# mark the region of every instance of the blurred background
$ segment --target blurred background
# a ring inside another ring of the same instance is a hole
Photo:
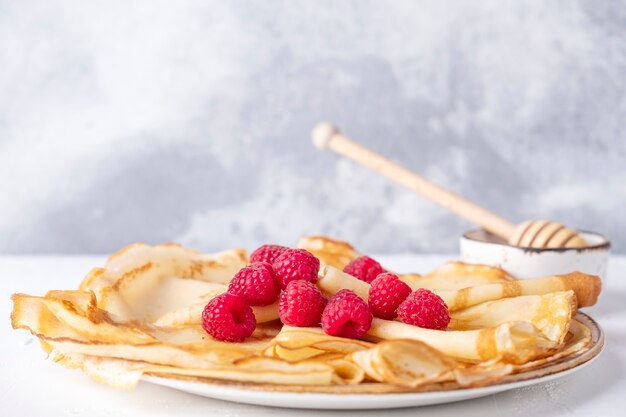
[[[551,218],[579,228],[609,234],[615,252],[626,253],[626,2],[393,1],[0,1],[0,253],[108,253],[130,243],[175,241],[208,251],[271,242],[291,245],[304,234],[325,234],[351,241],[364,252],[457,252],[458,235],[472,226],[439,207],[336,155],[317,151],[310,143],[310,131],[317,122],[331,119],[349,136],[449,188],[516,222],[531,218]]]

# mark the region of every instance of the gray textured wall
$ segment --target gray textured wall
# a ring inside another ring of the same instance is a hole
[[[133,241],[177,241],[208,250],[269,242],[293,243],[301,234],[324,233],[353,241],[365,251],[456,251],[458,234],[470,226],[424,200],[347,161],[312,149],[308,134],[315,123],[326,118],[337,122],[348,135],[515,221],[542,216],[611,235],[616,252],[626,251],[626,5],[620,1],[514,2],[492,1],[456,2],[296,1],[100,2],[8,1],[0,1],[0,252],[109,252]]]

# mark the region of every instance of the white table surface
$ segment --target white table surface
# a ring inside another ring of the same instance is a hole
[[[41,296],[49,289],[67,289],[76,288],[80,280],[92,266],[101,265],[105,257],[93,256],[0,256],[0,315],[4,318],[0,327],[1,342],[0,369],[0,416],[180,416],[215,415],[232,417],[241,416],[290,416],[375,415],[380,415],[381,411],[332,411],[294,410],[244,405],[205,398],[142,382],[134,390],[121,391],[93,382],[80,371],[70,370],[44,359],[44,354],[33,336],[22,330],[16,331],[11,328],[9,318],[12,305],[9,298],[16,291]],[[601,324],[606,334],[606,348],[597,360],[582,370],[560,380],[467,401],[442,405],[385,411],[383,415],[396,416],[414,415],[427,416],[554,416],[626,416],[626,257],[615,257],[610,260],[609,272],[599,304],[591,309],[591,315]],[[389,268],[400,271],[425,272],[456,256],[398,256],[377,257]]]

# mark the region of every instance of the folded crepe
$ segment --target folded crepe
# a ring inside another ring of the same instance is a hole
[[[424,343],[414,340],[397,339],[380,342],[370,349],[357,351],[350,355],[350,359],[360,366],[364,371],[367,377],[375,381],[410,387],[416,387],[437,382],[454,380],[454,371],[459,365],[456,361],[446,356],[437,350]]]
[[[450,311],[462,310],[482,303],[506,298],[529,295],[541,295],[555,292],[572,290],[576,297],[578,307],[594,306],[601,291],[601,282],[600,277],[577,272],[567,274],[533,279],[504,281],[478,285],[456,290],[437,290],[433,291],[443,299]],[[369,297],[369,284],[331,266],[327,266],[322,271],[318,280],[318,285],[325,294],[332,295],[344,288],[348,288],[367,301]]]
[[[449,262],[429,273],[424,275],[412,274],[400,274],[400,279],[406,283],[414,290],[421,288],[425,288],[434,291],[458,290],[463,288],[486,284],[511,281],[516,280],[500,268],[482,265],[475,265],[456,261],[454,262]]]
[[[561,344],[568,331],[571,319],[577,311],[577,303],[574,291],[568,290],[538,295],[520,296],[485,302],[463,310],[459,310],[451,312],[451,320],[448,328],[454,330],[472,330],[493,327],[510,321],[524,321],[532,324],[549,339]]]
[[[234,275],[247,264],[248,258],[245,250],[237,249],[211,254],[206,254],[174,244],[166,244],[151,246],[139,242],[122,250],[109,257],[104,267],[93,269],[81,283],[79,289],[93,291],[96,296],[99,307],[115,317],[146,322],[154,322],[166,313],[206,300],[206,294],[223,291]]]
[[[297,247],[308,251],[319,259],[322,267],[329,265],[342,270],[348,263],[360,255],[353,246],[347,242],[336,240],[323,236],[308,236],[300,239],[297,245]]]
[[[551,276],[540,278],[485,284],[453,291],[438,291],[437,293],[444,301],[451,311],[467,308],[484,302],[525,295],[540,295],[554,292],[571,290],[575,293],[578,307],[587,307],[596,303],[601,290],[601,281],[599,277],[578,272],[573,272],[568,274]]]
[[[490,327],[478,330],[452,331],[445,331],[422,328],[397,321],[392,321],[374,318],[370,329],[367,334],[378,339],[386,340],[407,339],[420,341],[450,357],[465,361],[474,362],[485,361],[497,359],[512,363],[522,363],[551,354],[559,347],[558,343],[549,339],[530,323],[521,321],[506,322],[494,327]]]
[[[26,329],[39,337],[47,351],[59,362],[82,368],[97,379],[107,380],[105,369],[100,374],[96,373],[108,364],[113,364],[117,374],[121,375],[125,370],[135,376],[148,372],[198,376],[254,382],[304,384],[330,384],[342,380],[341,375],[336,374],[333,366],[321,361],[304,361],[292,362],[268,356],[263,353],[279,331],[279,326],[258,326],[253,335],[244,343],[234,344],[211,339],[199,326],[177,327],[158,327],[145,323],[117,322],[95,306],[93,293],[75,291],[68,295],[58,291],[45,297],[35,297],[19,294],[13,297],[14,302],[13,327]],[[128,376],[121,378],[123,386],[136,383],[137,379]]]

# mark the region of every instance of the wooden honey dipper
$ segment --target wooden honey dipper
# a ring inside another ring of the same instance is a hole
[[[561,224],[545,220],[530,220],[516,225],[485,209],[433,183],[367,148],[362,146],[343,135],[339,131],[333,124],[324,122],[317,125],[312,132],[312,139],[315,146],[322,150],[328,149],[347,157],[369,168],[411,190],[419,193],[452,212],[480,226],[491,233],[504,239],[511,245],[535,248],[571,248],[588,246],[586,242],[576,231]]]

